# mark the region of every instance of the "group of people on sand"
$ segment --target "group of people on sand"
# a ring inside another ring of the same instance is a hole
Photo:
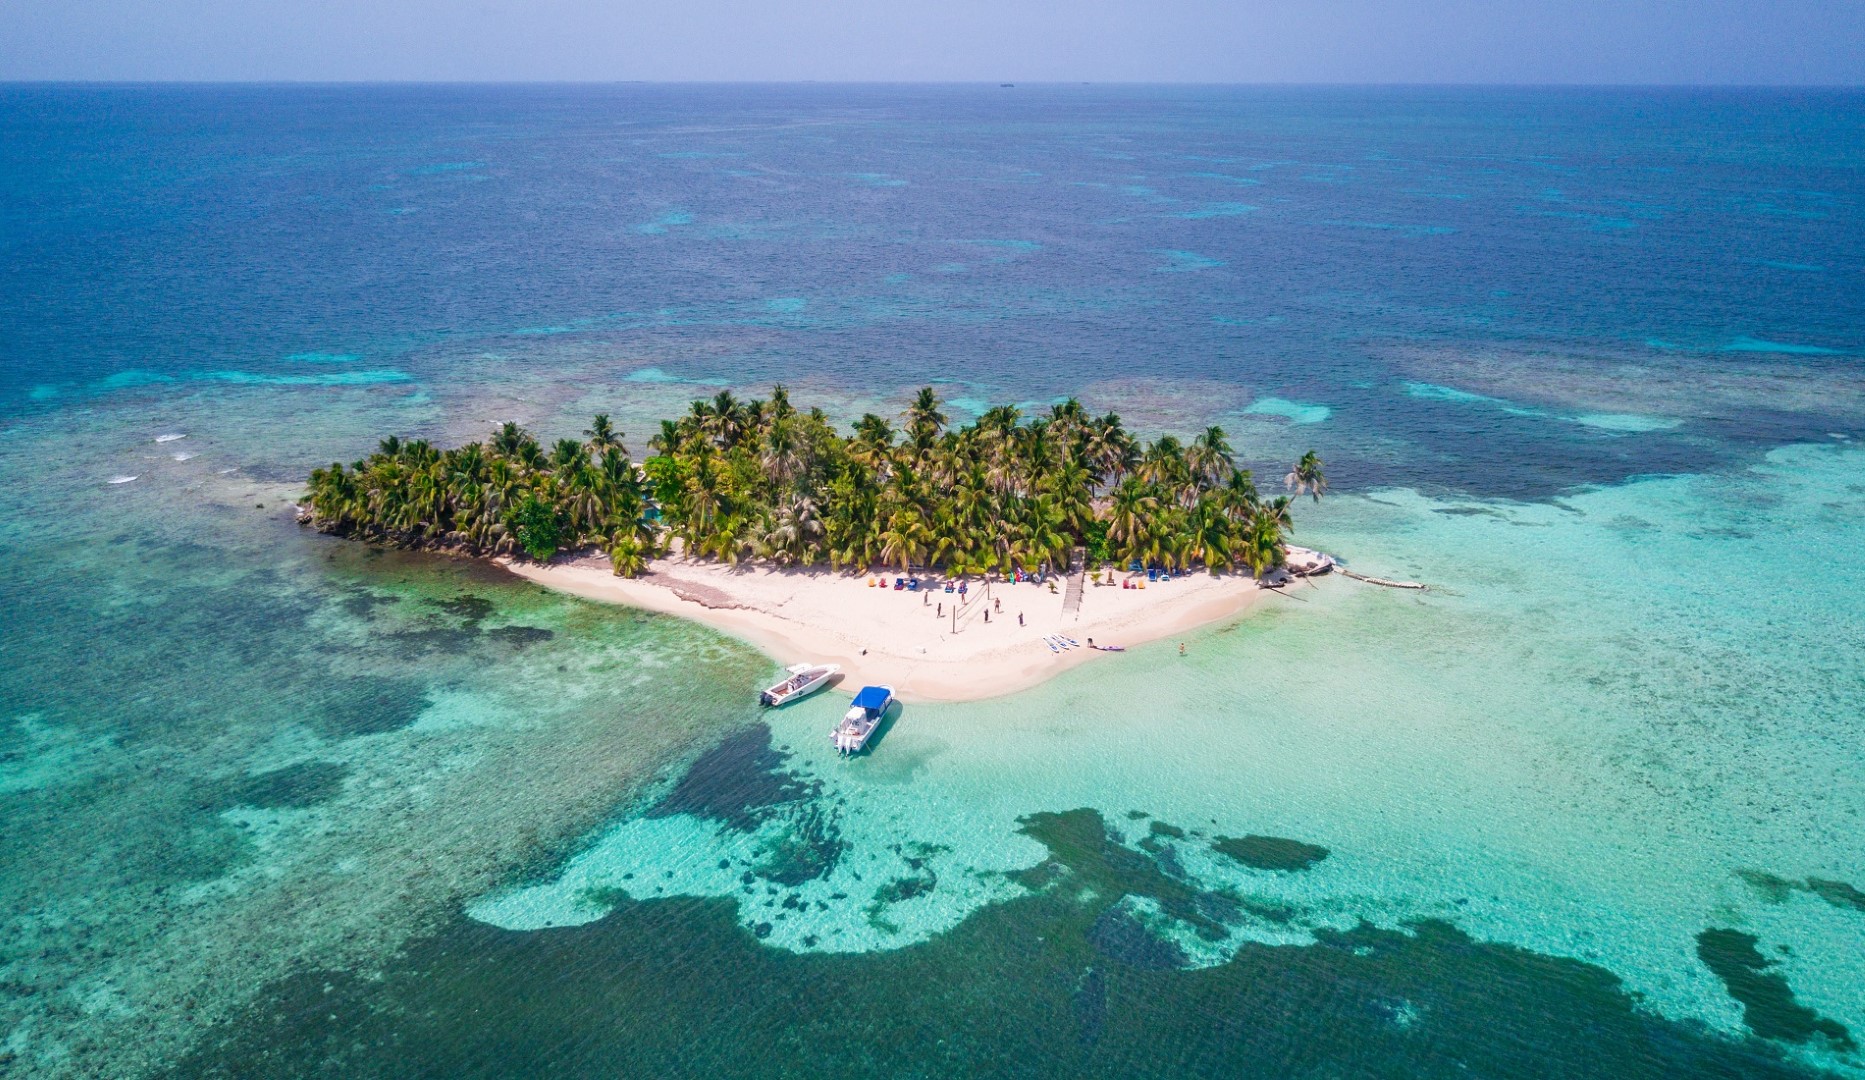
[[[993,597],[989,606],[984,610],[983,623],[990,624],[993,613],[1002,614],[1002,598]],[[1088,649],[1099,651],[1125,651],[1119,646],[1097,646],[1091,636],[1087,641]],[[933,589],[921,590],[923,606],[932,603],[931,596]],[[944,618],[944,602],[940,601],[935,604],[935,617]],[[1017,619],[1019,628],[1026,626],[1025,613],[1017,612]],[[1181,656],[1187,655],[1186,643],[1180,642],[1177,647]],[[883,579],[876,579],[869,584],[885,586]],[[961,584],[957,591],[962,596],[966,590]]]
[[[985,609],[983,621],[986,625],[990,623],[993,611],[1001,616],[1001,598],[993,597],[991,606]],[[1018,627],[1026,626],[1025,617],[1022,612],[1017,612]],[[943,602],[939,602],[936,606],[936,617],[943,617]]]

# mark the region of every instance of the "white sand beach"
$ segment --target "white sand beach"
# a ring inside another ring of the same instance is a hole
[[[1198,573],[1134,588],[1105,584],[1086,583],[1078,613],[1064,615],[1065,584],[1058,578],[1053,592],[1044,584],[970,581],[967,603],[954,615],[958,594],[943,592],[943,579],[923,576],[919,593],[892,588],[899,572],[859,575],[669,558],[655,561],[644,576],[633,580],[615,576],[605,561],[594,557],[549,564],[502,562],[514,573],[552,589],[692,619],[752,643],[784,665],[808,660],[841,664],[844,690],[872,683],[891,685],[904,700],[953,702],[996,697],[1034,686],[1079,663],[1123,663],[1124,654],[1090,650],[1088,644],[1131,647],[1235,616],[1271,594],[1246,574],[1218,576]],[[1081,644],[1055,653],[1043,639],[1059,633]]]

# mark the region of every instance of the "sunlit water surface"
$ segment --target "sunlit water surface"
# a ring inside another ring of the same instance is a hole
[[[0,90],[5,275],[0,293],[0,1073],[24,1075],[1772,1075],[1822,1069],[1865,1076],[1865,628],[1865,422],[1859,98],[1844,95],[1015,89]],[[1006,700],[905,709],[867,756],[843,762],[827,746],[833,694],[760,717],[750,697],[778,660],[689,624],[550,595],[471,562],[367,550],[300,531],[289,507],[309,467],[358,456],[389,431],[454,443],[515,417],[554,439],[606,409],[639,437],[689,398],[781,380],[843,422],[935,380],[961,420],[1004,399],[1034,410],[1070,393],[1146,432],[1223,424],[1266,484],[1308,446],[1326,457],[1336,492],[1298,509],[1298,538],[1424,593],[1329,579],[1186,639],[1133,648]]]

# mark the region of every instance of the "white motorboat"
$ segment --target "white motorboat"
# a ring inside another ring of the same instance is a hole
[[[838,751],[845,755],[860,752],[880,725],[895,696],[891,686],[868,686],[862,688],[855,696],[842,722],[832,732],[833,743]]]
[[[786,667],[787,678],[761,692],[760,697],[761,704],[766,707],[777,707],[810,695],[826,686],[835,674],[839,672],[839,665],[803,663]]]

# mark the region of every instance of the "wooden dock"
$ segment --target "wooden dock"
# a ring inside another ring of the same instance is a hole
[[[1072,564],[1067,579],[1062,612],[1065,617],[1072,615],[1078,617],[1084,591],[1085,566],[1080,558],[1071,559]]]
[[[1334,570],[1350,578],[1367,583],[1385,587],[1416,590],[1427,590],[1428,586],[1424,583],[1395,581],[1363,575],[1347,569],[1336,564]]]

